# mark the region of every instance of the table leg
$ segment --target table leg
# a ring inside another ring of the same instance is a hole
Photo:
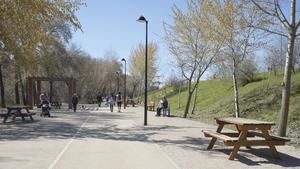
[[[26,108],[26,111],[28,115],[32,121],[34,120],[31,114],[30,113],[29,109]]]
[[[238,142],[235,144],[233,149],[231,153],[230,152],[229,160],[234,160],[237,155],[238,152],[240,148],[239,141],[240,141],[246,140],[247,134],[248,133],[247,130],[242,130],[240,133],[238,140]]]
[[[18,112],[21,117],[23,122],[24,120],[25,122],[25,118],[21,111],[21,109],[19,109],[18,111],[17,109],[17,114]]]
[[[280,158],[279,154],[274,145],[269,145],[270,150],[271,148],[272,155],[274,158],[278,158],[279,159]],[[264,136],[265,140],[272,140],[271,136],[269,134],[268,130],[262,130],[262,132]]]
[[[4,117],[3,122],[4,123],[5,123],[9,116],[11,111],[9,109],[7,113]]]
[[[235,125],[237,130],[240,135],[241,131],[238,126],[239,125]],[[252,147],[250,146],[246,146],[246,148],[250,149]],[[245,140],[247,140],[247,136],[246,135]],[[247,133],[248,133],[248,132],[247,131]]]
[[[208,150],[212,149],[217,139],[216,138],[212,138],[208,147],[207,146],[207,150]],[[217,132],[219,132],[219,134],[222,130],[224,126],[224,124],[222,123],[220,123],[216,131]]]

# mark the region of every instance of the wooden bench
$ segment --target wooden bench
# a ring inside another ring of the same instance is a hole
[[[163,116],[167,116],[170,117],[170,106],[169,104],[167,108],[162,108]]]
[[[282,143],[279,145],[283,145],[286,143],[284,142],[289,142],[290,140],[290,139],[283,137],[273,135],[269,135],[272,139],[273,140],[278,141],[278,143]],[[253,134],[254,136],[263,137],[265,136],[262,134],[262,133],[254,131],[250,131],[249,134]]]
[[[36,113],[31,112],[28,110],[32,107],[28,106],[9,106],[11,107],[7,107],[7,112],[8,113],[4,114],[4,118],[3,123],[5,123],[8,118],[9,117],[13,116],[12,120],[14,121],[16,117],[21,117],[23,122],[25,119],[25,117],[31,117],[29,118],[33,121],[34,120],[32,116],[36,114]],[[24,112],[21,111],[24,110]]]
[[[135,108],[136,103],[133,99],[129,99],[128,101],[127,99],[127,105],[131,104],[133,108],[134,106]]]
[[[219,125],[216,131],[202,131],[205,137],[211,137],[211,141],[207,148],[207,150],[212,149],[217,139],[222,140],[225,146],[234,146],[229,156],[229,160],[234,160],[241,146],[249,147],[254,146],[268,146],[270,149],[274,158],[279,158],[279,154],[277,151],[275,146],[280,145],[284,145],[286,141],[290,141],[289,139],[281,137],[270,135],[269,131],[272,125],[276,124],[271,122],[266,122],[255,120],[239,118],[228,117],[226,118],[216,118],[216,121]],[[224,125],[233,125],[237,128],[237,132],[222,132]],[[254,138],[247,139],[252,136]]]
[[[62,104],[61,103],[61,102],[56,101],[52,101],[51,104],[51,106],[55,107],[56,109],[60,109]]]
[[[227,135],[228,134],[223,133],[219,133],[214,131],[208,130],[204,131],[201,131],[204,133],[205,137],[211,137],[219,139],[223,141],[224,145],[228,145],[228,142],[236,142],[238,140],[237,137],[231,137],[233,136],[236,134],[232,133],[231,133]],[[231,134],[232,136],[228,136]],[[239,134],[237,133],[236,133],[237,135]]]
[[[155,102],[151,101],[147,107],[148,109],[148,111],[155,111]]]

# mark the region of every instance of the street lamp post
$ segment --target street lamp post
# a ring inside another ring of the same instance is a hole
[[[119,93],[119,76],[120,72],[118,71],[116,72],[117,76],[117,93]]]
[[[144,16],[140,16],[137,21],[140,22],[145,22],[146,26],[146,33],[145,50],[145,80],[144,84],[145,82],[144,101],[144,124],[146,127],[147,123],[147,55],[148,51],[147,53],[148,48],[147,50],[148,42],[148,22]]]
[[[124,100],[123,98],[124,102],[124,109],[126,109],[126,61],[123,57],[121,61],[124,61],[125,68],[124,73],[124,98],[123,96]]]

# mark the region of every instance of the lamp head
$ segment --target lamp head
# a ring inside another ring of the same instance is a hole
[[[137,20],[139,22],[147,22],[146,18],[144,16],[140,16]]]
[[[122,57],[121,61],[125,61],[125,62],[127,61],[123,58]]]
[[[12,54],[10,54],[9,57],[10,60],[13,60],[14,59],[14,55]]]
[[[1,50],[5,48],[5,44],[0,40],[0,48]]]

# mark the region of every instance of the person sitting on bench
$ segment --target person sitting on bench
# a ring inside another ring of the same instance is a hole
[[[156,112],[156,116],[160,116],[161,114],[162,109],[163,111],[163,116],[167,115],[166,114],[166,112],[168,108],[168,102],[165,96],[163,97],[162,97],[159,103],[160,103],[159,107],[158,107]]]

